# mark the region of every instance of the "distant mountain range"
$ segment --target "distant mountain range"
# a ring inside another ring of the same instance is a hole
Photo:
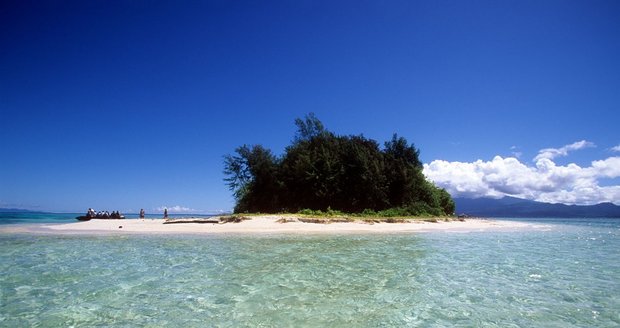
[[[467,198],[455,198],[456,210],[456,214],[466,214],[470,216],[495,217],[551,217],[574,218],[593,218],[597,217],[616,218],[620,218],[620,207],[611,203],[602,203],[595,205],[584,206],[546,203],[510,197],[505,197],[500,199],[484,198],[471,199]]]

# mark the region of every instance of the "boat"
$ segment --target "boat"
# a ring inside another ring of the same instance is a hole
[[[79,221],[88,221],[92,219],[111,220],[125,219],[125,216],[122,215],[118,216],[99,216],[101,217],[94,216],[96,217],[84,215],[82,216],[78,216],[75,218]]]

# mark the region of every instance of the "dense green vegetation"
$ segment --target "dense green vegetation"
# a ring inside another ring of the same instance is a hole
[[[259,145],[249,146],[245,145],[236,149],[236,155],[225,155],[225,180],[236,198],[235,212],[260,212],[264,213],[295,212],[302,210],[339,211],[349,213],[377,213],[382,216],[452,215],[454,211],[454,202],[449,194],[426,180],[422,172],[422,164],[419,159],[419,150],[403,138],[396,135],[381,148],[376,141],[361,136],[339,136],[327,130],[314,115],[310,114],[304,119],[296,119],[298,131],[291,145],[287,147],[282,157],[277,157],[269,150]]]

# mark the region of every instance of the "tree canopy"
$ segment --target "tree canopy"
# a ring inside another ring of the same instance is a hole
[[[449,193],[426,180],[422,172],[422,164],[419,158],[419,150],[404,138],[394,134],[391,140],[385,143],[382,150],[376,141],[362,136],[339,136],[325,129],[324,125],[311,113],[304,118],[295,120],[298,130],[292,144],[287,147],[283,156],[277,158],[270,150],[258,145],[237,147],[234,155],[225,155],[224,162],[225,179],[236,200],[235,212],[260,212],[264,213],[295,212],[305,209],[324,211],[328,209],[351,213],[384,211],[390,209],[401,215],[451,215],[454,211],[454,203]]]

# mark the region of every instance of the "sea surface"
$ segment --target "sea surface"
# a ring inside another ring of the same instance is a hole
[[[89,236],[71,236],[0,234],[0,327],[90,327],[94,326],[129,327],[497,327],[620,327],[620,219],[527,219],[543,225],[544,229],[486,232],[433,232],[398,234],[288,235],[284,234],[264,235],[171,236],[167,235]],[[61,217],[47,218],[57,222]]]
[[[76,222],[76,217],[86,215],[86,213],[56,213],[34,212],[0,212],[0,225],[13,224],[33,224],[43,223],[47,224],[52,223],[71,223]],[[181,214],[171,213],[169,217],[209,217],[214,215],[208,214]],[[138,219],[140,214],[127,214],[123,213],[126,219]],[[146,214],[145,218],[163,218],[163,214],[159,213],[160,214]]]

